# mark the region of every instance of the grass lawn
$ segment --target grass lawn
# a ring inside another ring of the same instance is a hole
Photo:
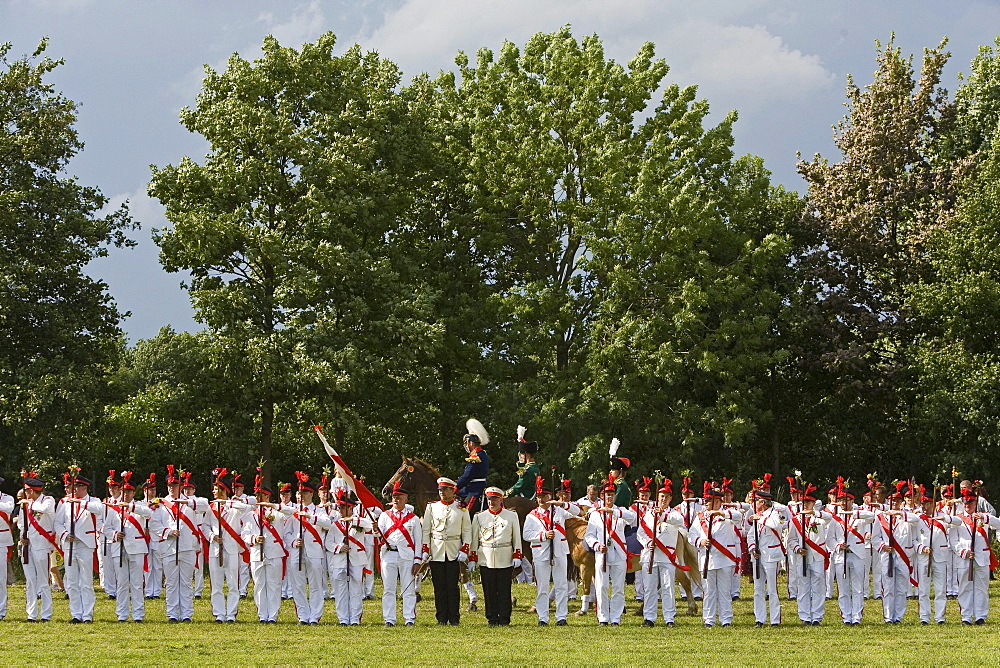
[[[921,626],[916,617],[917,602],[911,599],[904,624],[884,626],[879,601],[866,601],[865,619],[859,627],[842,626],[834,600],[827,603],[827,616],[822,627],[801,627],[792,602],[782,601],[783,625],[777,628],[754,628],[751,585],[744,579],[743,599],[734,603],[736,615],[733,628],[704,628],[700,617],[679,616],[675,627],[642,628],[642,618],[631,614],[636,608],[629,586],[627,611],[621,627],[599,627],[594,616],[570,617],[568,627],[538,627],[536,615],[525,612],[535,589],[528,585],[514,585],[519,602],[510,628],[487,628],[482,612],[463,614],[461,627],[438,627],[435,622],[430,582],[424,588],[416,627],[384,627],[376,584],[376,600],[366,602],[363,624],[359,627],[337,626],[332,601],[328,601],[323,623],[316,627],[297,625],[291,600],[284,602],[278,625],[259,625],[251,599],[241,602],[239,623],[226,625],[213,624],[208,597],[196,602],[193,624],[166,624],[163,600],[148,600],[145,624],[117,623],[112,602],[99,592],[94,625],[69,625],[68,602],[55,592],[53,621],[47,624],[25,623],[23,586],[11,585],[8,615],[0,624],[0,664],[61,665],[164,664],[353,664],[530,665],[544,663],[567,664],[710,664],[747,665],[796,663],[857,665],[864,664],[997,664],[1000,649],[998,583],[990,583],[991,605],[995,609],[985,626],[961,626],[956,601],[948,601],[947,625]],[[571,613],[580,607],[571,602]]]

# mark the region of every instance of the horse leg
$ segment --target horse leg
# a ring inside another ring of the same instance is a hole
[[[468,569],[463,565],[460,569],[460,581],[469,597],[469,602],[466,610],[472,612],[478,610],[477,604],[478,598],[474,585],[472,582]]]

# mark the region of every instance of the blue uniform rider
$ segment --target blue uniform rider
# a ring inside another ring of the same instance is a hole
[[[487,486],[486,481],[490,467],[490,461],[486,452],[482,449],[480,437],[475,434],[465,434],[463,441],[463,446],[468,453],[465,469],[456,482],[458,496],[463,499],[463,503],[471,515],[477,512],[481,509],[483,493]]]

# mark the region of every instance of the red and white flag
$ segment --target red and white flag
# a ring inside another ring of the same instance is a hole
[[[378,501],[374,494],[359,480],[354,475],[334,448],[330,445],[322,431],[321,426],[315,424],[314,429],[322,443],[328,455],[334,463],[336,469],[346,484],[356,495],[363,508],[377,507],[384,510],[384,505]]]

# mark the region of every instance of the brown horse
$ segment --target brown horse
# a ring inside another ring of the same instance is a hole
[[[422,517],[427,503],[438,501],[437,480],[441,476],[437,469],[430,464],[418,458],[412,458],[403,456],[401,465],[393,475],[385,484],[380,492],[384,499],[391,501],[391,492],[394,484],[397,480],[401,481],[401,486],[409,492],[409,502],[414,508],[414,512],[418,517]]]

